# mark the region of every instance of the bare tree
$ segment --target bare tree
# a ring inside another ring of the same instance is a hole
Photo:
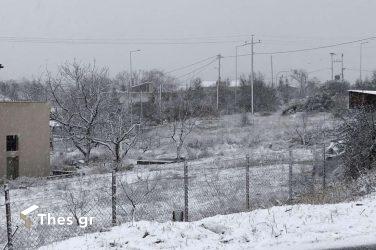
[[[73,190],[69,187],[65,185],[65,191],[66,191],[62,197],[63,200],[65,204],[65,207],[75,220],[77,226],[80,226],[80,218],[88,215],[88,213],[92,210],[92,206],[91,203],[94,197],[91,196],[91,190],[85,190],[83,186],[85,186],[81,178],[78,183],[79,187],[77,190]]]
[[[48,100],[48,91],[47,87],[44,83],[43,85],[43,81],[42,77],[40,77],[32,80],[24,79],[23,78],[20,82],[20,99],[24,100],[35,101],[44,101],[44,102]]]
[[[307,112],[301,112],[303,113],[299,114],[299,120],[297,124],[295,125],[294,129],[296,133],[297,136],[299,137],[301,144],[305,146],[307,143],[307,123],[308,117],[306,113]]]
[[[299,69],[293,69],[291,73],[291,78],[298,82],[300,89],[299,93],[301,98],[305,97],[306,95],[307,82],[308,78],[308,74],[305,70]]]
[[[176,79],[159,70],[153,70],[149,71],[141,71],[140,83],[148,83],[149,88],[142,90],[149,93],[149,103],[147,110],[144,109],[145,117],[149,120],[154,122],[161,123],[163,119],[163,115],[162,113],[165,106],[165,100],[169,93],[176,90]],[[142,87],[144,88],[148,85],[144,85]]]
[[[117,211],[117,174],[122,164],[125,157],[128,153],[130,149],[134,146],[139,133],[140,133],[140,124],[133,124],[131,117],[130,106],[126,104],[122,104],[119,100],[118,92],[114,89],[111,93],[111,98],[108,99],[104,106],[106,107],[106,112],[102,114],[100,129],[97,131],[96,136],[93,141],[104,147],[109,151],[113,158],[112,163],[112,223],[116,225],[117,221],[116,217]]]
[[[196,126],[197,122],[198,115],[200,114],[200,110],[194,108],[190,95],[187,91],[179,91],[176,95],[172,97],[164,110],[164,115],[167,121],[169,121],[169,126],[171,131],[171,135],[170,137],[176,148],[176,159],[181,159],[182,150],[185,142],[188,136]]]
[[[54,108],[52,114],[52,119],[62,125],[66,138],[71,140],[74,145],[84,156],[86,162],[89,162],[91,150],[99,144],[93,138],[100,123],[101,114],[105,112],[105,102],[107,101],[110,82],[108,75],[108,70],[105,68],[99,69],[94,65],[81,65],[75,62],[65,64],[60,67],[58,77],[53,77],[49,73],[47,80],[52,101]]]
[[[302,145],[307,145],[308,142],[310,138],[308,138],[307,128],[308,122],[308,116],[306,112],[302,112],[295,115],[299,116],[298,117],[295,122],[291,125],[292,124],[284,124],[284,125],[287,129],[287,133],[291,140],[299,143]]]
[[[9,81],[0,82],[0,95],[1,95],[7,99],[9,99],[13,101],[16,101],[20,99],[19,97],[20,87],[18,83],[16,81],[12,80],[7,80]]]
[[[141,131],[140,128],[140,124],[133,124],[131,120],[129,106],[125,104],[120,103],[118,93],[113,89],[111,96],[104,105],[106,107],[106,111],[101,116],[101,123],[95,137],[93,139],[94,142],[105,147],[111,154],[113,158],[113,170],[118,171],[121,164],[131,148],[135,145],[137,138]]]
[[[136,217],[136,213],[139,205],[143,203],[148,203],[147,199],[156,189],[159,178],[158,174],[153,177],[149,174],[145,175],[139,174],[138,173],[136,181],[131,183],[127,180],[120,180],[121,194],[121,198],[125,201],[125,206],[127,203],[131,205],[132,222],[134,222]],[[126,212],[124,205],[120,205],[121,209]]]

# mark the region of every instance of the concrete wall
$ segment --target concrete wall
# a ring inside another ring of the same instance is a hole
[[[13,155],[17,155],[19,158],[19,176],[46,176],[50,174],[50,133],[49,124],[50,108],[47,103],[27,102],[0,102],[0,178],[6,177],[6,157]],[[19,147],[18,151],[14,153],[10,152],[6,152],[6,135],[18,135],[19,139]]]

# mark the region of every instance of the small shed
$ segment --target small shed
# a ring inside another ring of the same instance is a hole
[[[366,109],[372,111],[376,111],[376,91],[366,90],[349,90],[349,108],[352,109],[361,109],[359,108]]]

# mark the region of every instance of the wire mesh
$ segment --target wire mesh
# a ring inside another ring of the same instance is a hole
[[[280,154],[274,153],[266,157],[254,156],[231,159],[227,159],[204,161],[197,163],[188,163],[188,189],[185,190],[184,163],[179,163],[169,166],[159,166],[140,168],[142,170],[117,173],[116,192],[116,220],[117,224],[143,220],[163,222],[172,220],[174,211],[176,215],[185,211],[185,204],[184,193],[188,191],[188,220],[193,221],[215,215],[241,212],[299,201],[303,197],[320,190],[322,183],[322,177],[318,173],[322,167],[319,160],[296,160],[290,158],[287,153]],[[13,239],[14,249],[32,249],[51,243],[87,233],[108,230],[112,225],[112,184],[111,173],[102,175],[78,176],[66,179],[50,180],[37,180],[20,183],[10,183],[10,190],[13,233],[17,229]],[[73,217],[72,225],[60,225],[56,223],[52,225],[41,224],[37,214],[49,214],[55,217]],[[25,227],[24,221],[20,219],[20,212],[32,205],[40,206],[36,213],[32,215],[33,225],[30,229]],[[5,208],[0,205],[0,240],[2,244],[6,245],[6,221]],[[93,223],[84,228],[80,226],[79,217],[93,217]],[[3,190],[0,198],[4,200]],[[293,200],[290,200],[290,189]],[[247,207],[248,196],[250,207]]]

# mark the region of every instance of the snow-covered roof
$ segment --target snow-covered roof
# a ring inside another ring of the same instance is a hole
[[[348,90],[349,92],[360,93],[368,94],[372,95],[376,95],[376,91],[366,90]]]
[[[211,87],[216,85],[216,81],[214,81],[204,80],[203,82],[202,80],[201,86],[204,87]]]
[[[202,87],[211,87],[216,86],[216,82],[218,81],[214,81],[207,80],[203,81],[202,82]],[[238,83],[237,85],[235,80],[231,80],[230,82],[230,86],[232,87],[241,85],[240,84],[240,82],[239,80],[237,81],[239,84]]]

